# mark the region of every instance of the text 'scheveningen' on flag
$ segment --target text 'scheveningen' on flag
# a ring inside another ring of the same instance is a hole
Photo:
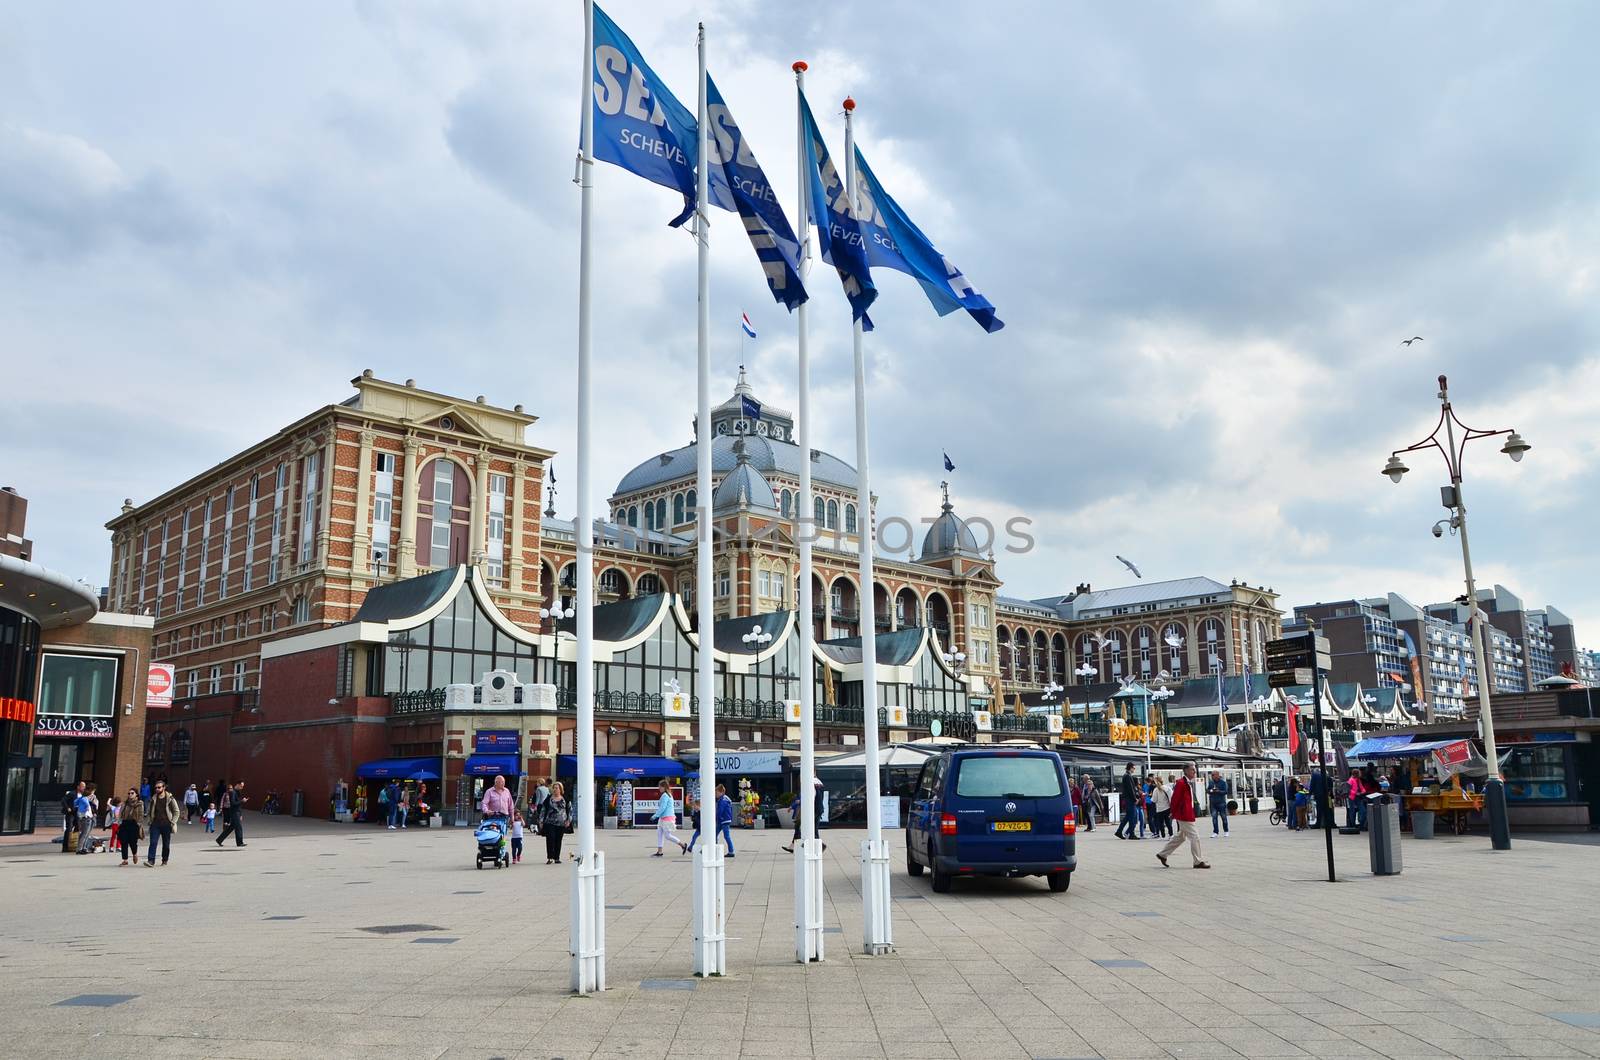
[[[806,149],[806,170],[811,205],[812,221],[817,226],[819,247],[823,260],[837,269],[854,317],[869,331],[872,326],[866,312],[878,295],[870,275],[862,230],[850,208],[846,185],[833,163],[807,102],[802,94],[801,107]]]

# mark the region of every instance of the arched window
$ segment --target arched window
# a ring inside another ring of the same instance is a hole
[[[682,525],[685,521],[685,495],[681,492],[674,494],[673,501],[673,526]]]
[[[845,533],[854,534],[857,530],[857,508],[855,504],[851,503],[847,503],[845,507]]]
[[[1265,670],[1264,658],[1265,647],[1268,638],[1265,621],[1258,619],[1255,624],[1255,637],[1252,646],[1252,652],[1254,656],[1254,668],[1258,673]]]
[[[1012,653],[1009,648],[1011,642],[1009,629],[1003,625],[997,625],[995,632],[997,641],[1001,646],[999,657],[999,669],[1002,680],[1008,681],[1012,679],[1013,674],[1012,661]]]
[[[1081,674],[1075,673],[1079,684],[1087,684],[1099,680],[1098,670],[1099,664],[1096,641],[1092,634],[1085,633],[1078,636],[1076,653],[1077,663],[1077,669],[1083,669],[1096,672],[1088,672]]]
[[[1014,670],[1017,681],[1027,682],[1031,680],[1032,666],[1030,646],[1031,642],[1028,632],[1022,629],[1015,630],[1013,640]]]
[[[686,498],[686,511],[687,521],[691,522],[695,521],[696,515],[695,511],[697,504],[697,491],[691,488],[687,491]]]
[[[639,510],[637,505],[632,505],[628,507],[627,518],[627,524],[636,528],[639,526]]]
[[[1058,633],[1053,636],[1051,643],[1051,654],[1052,658],[1051,667],[1053,681],[1064,684],[1069,679],[1067,675],[1068,663],[1066,640],[1063,634]]]
[[[1037,631],[1034,638],[1033,651],[1034,681],[1041,684],[1045,683],[1049,676],[1048,672],[1049,662],[1048,641],[1046,635],[1043,631]]]
[[[625,574],[616,567],[608,567],[601,574],[599,578],[599,592],[604,595],[617,596],[626,595],[627,581]]]
[[[830,529],[838,529],[839,523],[839,518],[838,501],[829,498],[826,505],[827,515],[826,525]]]
[[[640,576],[637,583],[637,589],[638,595],[647,595],[658,594],[662,592],[661,580],[653,573],[647,573]]]
[[[1159,653],[1154,629],[1147,625],[1140,625],[1134,631],[1132,637],[1132,647],[1136,661],[1135,674],[1143,680],[1152,676],[1157,668],[1156,663]]]
[[[1208,670],[1225,669],[1226,661],[1226,652],[1223,625],[1216,617],[1205,619],[1200,632],[1200,662]]]
[[[814,497],[814,520],[818,528],[826,527],[826,501],[821,497]]]
[[[1109,677],[1116,678],[1123,676],[1125,672],[1124,663],[1125,643],[1120,632],[1112,631],[1105,634],[1105,649],[1109,666]]]
[[[152,764],[161,764],[165,762],[166,754],[166,737],[160,730],[154,730],[148,735],[146,746],[146,762]]]
[[[1166,624],[1162,631],[1161,653],[1166,660],[1166,668],[1173,677],[1183,677],[1186,672],[1186,631],[1184,626],[1175,622]]]
[[[786,517],[791,517],[793,514],[793,508],[794,494],[788,489],[781,490],[781,512]]]
[[[647,501],[644,506],[645,530],[653,530],[657,529],[655,517],[655,505],[651,502]]]
[[[469,563],[473,498],[471,478],[463,467],[444,457],[437,457],[423,465],[419,478],[416,532],[418,563],[435,569]]]
[[[667,509],[667,502],[665,498],[658,498],[655,503],[656,515],[656,529],[661,530],[666,529]]]
[[[184,729],[180,729],[172,734],[169,750],[169,765],[183,765],[189,763],[191,755],[191,738],[189,732]]]

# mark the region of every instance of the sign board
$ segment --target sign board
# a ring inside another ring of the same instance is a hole
[[[1448,775],[1457,771],[1470,760],[1470,749],[1467,741],[1463,739],[1449,743],[1442,747],[1434,748],[1433,755],[1440,769],[1442,775]]]
[[[147,690],[145,703],[146,709],[170,709],[172,705],[172,695],[175,684],[175,668],[173,664],[163,663],[151,663],[148,668],[147,681]]]
[[[520,749],[520,733],[516,730],[477,730],[474,736],[474,753],[518,753]]]
[[[1312,670],[1308,668],[1296,668],[1287,670],[1277,670],[1269,674],[1269,687],[1276,688],[1303,686],[1311,686],[1314,682],[1314,675]]]
[[[631,781],[623,780],[618,782],[614,789],[615,805],[615,811],[613,815],[625,826],[632,826],[634,819],[634,808],[633,785]]]
[[[1268,641],[1265,647],[1269,656],[1277,652],[1285,652],[1295,650],[1313,650],[1323,652],[1331,652],[1331,643],[1326,636],[1318,635],[1313,638],[1309,630],[1286,631],[1281,638]]]
[[[776,775],[782,771],[782,753],[778,751],[758,751],[756,752],[739,752],[717,753],[714,757],[714,769],[719,776],[728,775]]]
[[[632,820],[635,827],[649,828],[654,827],[656,806],[661,793],[660,786],[635,786],[632,790],[633,815]],[[675,814],[681,827],[684,822],[684,791],[682,787],[674,787],[667,789],[672,792],[675,805]]]
[[[0,721],[13,721],[32,726],[35,720],[35,705],[30,701],[18,698],[0,697]]]
[[[899,795],[885,795],[880,797],[880,806],[881,824],[883,828],[902,828],[902,823],[900,819],[901,800]]]
[[[37,714],[35,721],[35,738],[51,738],[74,739],[83,738],[108,739],[114,736],[112,719],[108,717],[96,717]]]

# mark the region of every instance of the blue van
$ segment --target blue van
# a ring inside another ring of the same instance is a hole
[[[948,892],[955,877],[972,875],[1045,876],[1052,892],[1066,892],[1076,865],[1074,807],[1060,756],[1046,750],[969,748],[946,751],[924,763],[912,799],[907,830],[907,868],[913,878],[931,870],[933,891]]]

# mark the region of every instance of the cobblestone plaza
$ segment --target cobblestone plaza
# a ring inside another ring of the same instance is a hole
[[[196,826],[182,828],[168,868],[118,868],[112,856],[64,857],[42,842],[0,847],[0,1035],[6,1055],[33,1057],[983,1057],[1249,1057],[1600,1056],[1600,979],[1592,949],[1600,930],[1590,897],[1600,846],[1568,838],[1519,837],[1513,851],[1494,854],[1482,838],[1405,841],[1401,876],[1370,876],[1364,839],[1336,837],[1341,883],[1327,884],[1320,835],[1289,835],[1258,817],[1238,819],[1232,838],[1206,841],[1213,872],[1157,866],[1154,843],[1116,841],[1108,828],[1079,836],[1080,869],[1068,894],[1051,895],[1040,880],[963,881],[942,897],[896,868],[893,955],[857,957],[861,918],[854,833],[830,832],[826,880],[828,961],[806,968],[793,963],[791,868],[782,833],[741,831],[729,869],[729,977],[699,982],[689,977],[691,870],[688,858],[652,859],[646,834],[606,832],[609,990],[585,999],[567,994],[568,871],[530,860],[510,870],[472,870],[472,839],[463,829],[391,832],[250,814],[248,847],[216,849]]]

